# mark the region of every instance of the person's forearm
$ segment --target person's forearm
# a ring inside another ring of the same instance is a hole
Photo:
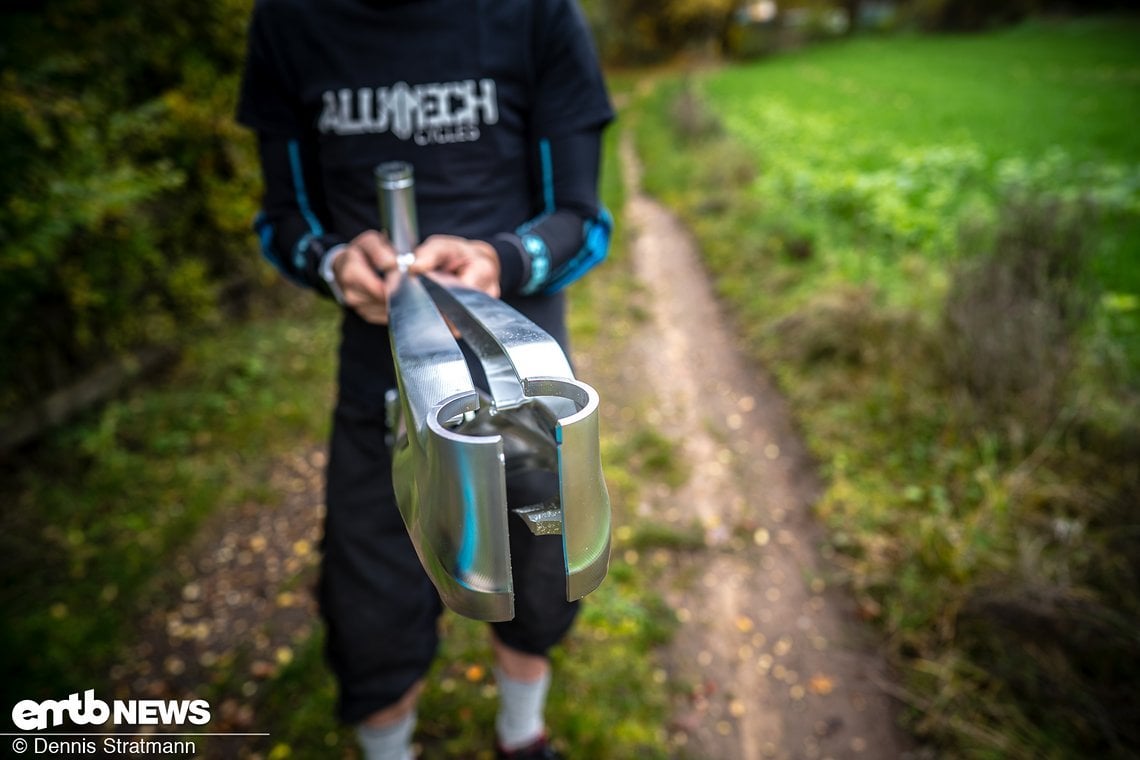
[[[262,211],[254,222],[264,257],[291,281],[330,296],[334,294],[321,272],[321,265],[327,255],[338,246],[346,242],[345,238],[327,229],[326,215],[318,205],[319,197],[315,193],[314,170],[306,153],[297,141],[283,138],[261,136],[259,146],[265,189]]]
[[[598,168],[600,157],[600,131],[590,131],[538,142],[536,159],[540,168],[541,212],[516,230],[495,235],[488,240],[499,255],[502,268],[501,283],[504,294],[530,295],[556,292],[578,278],[606,256],[613,221],[597,199]]]

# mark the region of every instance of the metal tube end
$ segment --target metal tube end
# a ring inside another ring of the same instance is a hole
[[[374,170],[375,178],[380,189],[393,190],[409,188],[414,185],[414,170],[410,163],[402,161],[389,161],[377,165]]]
[[[377,165],[373,171],[377,187],[381,225],[386,231],[398,257],[398,268],[403,273],[414,261],[414,250],[419,241],[414,192],[414,173],[412,164],[401,161],[389,161]]]

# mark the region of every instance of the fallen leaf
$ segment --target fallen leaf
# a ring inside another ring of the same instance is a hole
[[[273,664],[267,661],[261,660],[255,660],[250,665],[250,674],[256,678],[269,678],[274,674],[275,668]]]
[[[809,688],[813,694],[826,695],[832,692],[834,688],[834,683],[832,679],[822,674],[817,673],[810,678],[809,683]]]

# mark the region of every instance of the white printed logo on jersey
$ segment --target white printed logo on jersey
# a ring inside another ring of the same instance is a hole
[[[499,116],[495,81],[491,79],[469,80],[457,82],[409,85],[405,82],[399,82],[389,87],[330,90],[323,92],[323,108],[317,127],[324,134],[353,135],[389,132],[401,140],[413,139],[419,145],[474,141],[480,138],[480,126],[497,124]]]

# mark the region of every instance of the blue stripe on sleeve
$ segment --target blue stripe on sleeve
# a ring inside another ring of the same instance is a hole
[[[275,241],[275,231],[263,212],[259,212],[255,218],[253,225],[260,242],[260,249],[263,256],[270,264],[292,282],[302,285],[304,284],[295,273],[285,266],[276,250]]]
[[[553,182],[553,173],[551,149],[549,139],[544,138],[539,141],[543,187],[543,195],[546,214],[554,213],[555,209],[555,202]]]
[[[296,140],[290,140],[288,144],[288,150],[293,179],[296,200],[300,211],[309,226],[311,233],[317,237],[324,233],[323,228],[310,206],[305,186],[300,157],[299,144]]]
[[[549,139],[539,139],[539,148],[544,209],[542,213],[520,226],[516,231],[522,241],[523,249],[530,260],[530,275],[520,291],[524,296],[537,293],[554,294],[579,278],[607,257],[613,224],[612,215],[604,208],[599,209],[598,217],[583,222],[583,244],[571,259],[552,272],[550,252],[546,242],[539,236],[531,233],[532,229],[556,211],[551,147]]]
[[[306,252],[308,248],[314,239],[314,235],[307,233],[298,240],[294,247],[293,254],[293,265],[298,272],[304,271],[307,263]]]

